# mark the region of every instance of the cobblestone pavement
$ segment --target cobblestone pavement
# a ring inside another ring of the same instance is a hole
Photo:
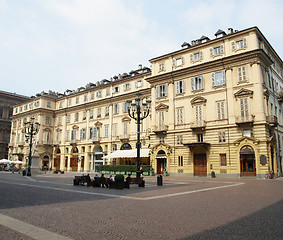
[[[30,177],[24,177],[19,174],[14,174],[6,172],[0,172],[0,223],[2,215],[8,216],[40,229],[45,229],[47,233],[55,233],[73,239],[226,239],[282,239],[283,229],[282,213],[283,209],[283,179],[267,180],[259,180],[252,178],[236,179],[202,178],[179,176],[169,176],[163,178],[163,186],[157,186],[155,177],[145,177],[147,187],[141,188],[134,186],[123,190],[96,188],[72,185],[72,180],[75,173],[68,173],[57,175],[49,173]],[[4,222],[0,227],[0,239],[32,239],[28,233],[23,234],[17,226],[7,227]]]

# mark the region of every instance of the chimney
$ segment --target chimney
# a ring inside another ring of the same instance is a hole
[[[139,70],[143,69],[142,68],[142,64],[139,64],[138,67]]]
[[[228,28],[228,34],[232,34],[233,32],[233,28]]]

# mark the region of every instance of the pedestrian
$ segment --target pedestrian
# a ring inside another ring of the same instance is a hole
[[[109,185],[106,185],[106,180],[103,173],[102,175],[101,173],[100,179],[101,187],[104,188],[105,188],[105,185],[107,187]]]
[[[140,171],[140,176],[143,176],[143,168],[141,166]]]

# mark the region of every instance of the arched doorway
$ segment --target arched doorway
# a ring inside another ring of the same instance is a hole
[[[74,147],[72,151],[72,157],[70,159],[70,166],[72,169],[72,171],[77,171],[78,169],[78,148],[76,147]]]
[[[54,167],[56,170],[60,170],[60,164],[61,152],[59,148],[58,148],[56,152],[56,157],[54,159]]]
[[[158,152],[156,156],[157,162],[157,174],[163,174],[164,171],[167,171],[167,158],[166,153],[162,150],[158,151]]]
[[[46,155],[45,155],[42,160],[42,170],[44,171],[49,170],[49,157]]]
[[[132,148],[130,144],[129,143],[125,143],[121,146],[120,150],[131,150]]]
[[[240,152],[240,160],[241,172],[241,176],[256,176],[255,156],[255,153],[252,147],[248,146],[243,146]]]

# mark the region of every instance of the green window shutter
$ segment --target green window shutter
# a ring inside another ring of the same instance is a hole
[[[203,59],[203,55],[201,50],[199,53],[200,59],[201,61]]]
[[[243,40],[243,45],[245,49],[247,46],[247,41],[245,37]]]
[[[224,45],[222,45],[224,44],[220,45],[220,50],[221,54],[224,54]]]
[[[222,77],[223,85],[227,83],[226,82],[225,70],[223,70],[222,73]]]
[[[200,76],[201,83],[200,84],[200,89],[204,89],[204,80],[203,76]]]
[[[173,67],[177,66],[176,65],[176,60],[177,59],[173,58]]]
[[[180,58],[182,59],[182,65],[186,64],[185,63],[184,57]]]
[[[195,78],[191,78],[191,91],[194,91],[195,89]]]
[[[232,49],[233,51],[236,50],[236,45],[235,41],[232,41]]]
[[[242,75],[243,81],[246,81],[247,79],[246,67],[242,67]]]
[[[160,86],[157,86],[156,89],[156,98],[159,98],[160,94]]]
[[[177,81],[176,84],[176,94],[179,94],[180,92],[180,81]]]

